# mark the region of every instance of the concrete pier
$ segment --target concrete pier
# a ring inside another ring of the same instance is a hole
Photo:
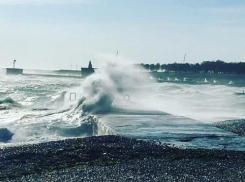
[[[174,116],[166,113],[149,115],[150,114],[141,114],[129,111],[124,113],[102,114],[98,115],[99,121],[105,126],[109,128],[114,134],[127,137],[146,140],[152,140],[170,144],[183,148],[204,148],[211,149],[209,148],[219,149],[240,150],[245,150],[245,138],[238,135],[215,127],[198,121],[183,117],[178,116]]]
[[[23,69],[21,69],[15,68],[16,60],[14,60],[13,63],[13,68],[6,68],[6,74],[9,75],[18,75],[23,74]]]
[[[11,68],[6,68],[6,74],[9,75],[18,75],[23,74],[23,69]]]

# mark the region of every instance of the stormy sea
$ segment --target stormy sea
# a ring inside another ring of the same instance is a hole
[[[0,147],[60,140],[62,139],[103,135],[117,135],[172,144],[185,148],[222,148],[234,150],[245,150],[245,139],[237,133],[218,128],[218,123],[226,121],[230,124],[239,120],[241,124],[245,118],[245,95],[243,95],[245,84],[236,81],[233,77],[225,78],[219,76],[210,78],[204,75],[192,76],[187,74],[179,76],[159,74],[154,76],[147,72],[133,67],[129,64],[107,63],[94,74],[84,79],[78,78],[61,77],[56,71],[30,70],[24,70],[25,75],[6,75],[5,69],[1,69],[0,92]],[[48,78],[41,75],[53,75]]]
[[[132,66],[132,64],[109,62],[95,71],[95,73],[85,78],[67,72],[36,70],[25,70],[23,75],[7,75],[5,69],[1,69],[0,94],[0,181],[159,181],[242,181],[245,177],[245,96],[244,92],[245,86],[244,77],[235,75],[170,73],[160,72],[149,73],[141,68]]]

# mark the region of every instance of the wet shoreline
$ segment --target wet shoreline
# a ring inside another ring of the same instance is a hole
[[[146,181],[182,181],[186,180],[197,181],[242,181],[245,177],[245,152],[222,150],[192,149],[181,149],[154,142],[149,142],[111,135],[112,136],[102,136],[49,142],[32,145],[26,145],[15,147],[9,147],[0,150],[0,181],[42,181],[46,180],[51,181]]]

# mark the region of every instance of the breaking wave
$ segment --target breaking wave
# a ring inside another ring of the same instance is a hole
[[[112,135],[114,132],[98,120],[97,114],[102,114],[110,112],[115,112],[133,109],[142,108],[133,103],[139,99],[136,97],[143,97],[144,93],[149,92],[147,89],[142,90],[140,86],[141,86],[150,81],[148,73],[139,74],[134,70],[138,69],[130,64],[126,64],[118,61],[117,63],[113,62],[109,62],[106,66],[98,70],[92,75],[83,80],[80,86],[60,91],[56,96],[48,100],[47,98],[41,102],[40,98],[31,106],[25,107],[20,118],[6,125],[5,126],[13,132],[13,135],[9,141],[10,143],[29,142],[40,142],[67,138],[70,137],[83,137],[99,135]],[[14,106],[22,106],[10,98],[0,101],[0,105],[8,103]],[[69,99],[70,93],[76,93],[76,101]],[[30,88],[27,93],[33,95]]]
[[[148,90],[143,90],[138,87],[145,84],[150,81],[148,73],[143,73],[139,74],[134,70],[138,69],[129,65],[120,63],[108,63],[106,67],[97,72],[86,79],[84,81],[81,87],[80,94],[82,97],[78,103],[77,108],[81,109],[85,113],[94,113],[92,114],[110,112],[116,110],[114,109],[122,108],[126,105],[132,105],[130,98],[130,96],[137,96],[142,95]]]
[[[19,107],[18,108],[22,107],[22,105],[15,101],[11,98],[4,98],[6,99],[0,100],[0,110],[5,110],[10,109],[15,107]]]

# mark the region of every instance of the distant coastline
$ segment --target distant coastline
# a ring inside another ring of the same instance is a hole
[[[146,64],[142,63],[138,65],[144,68],[148,71],[153,72],[160,72],[158,71],[165,72],[176,72],[189,73],[218,74],[226,74],[241,75],[245,75],[245,63],[241,62],[227,63],[223,61],[219,60],[215,61],[205,61],[201,63],[192,64],[188,63],[181,63],[161,64],[160,63],[154,64]]]

